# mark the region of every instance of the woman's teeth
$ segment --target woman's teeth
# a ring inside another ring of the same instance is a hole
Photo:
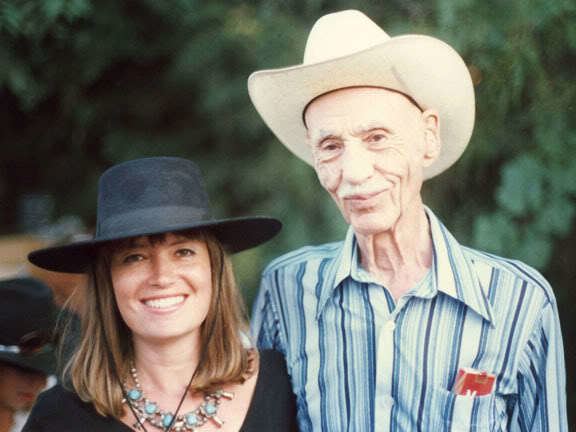
[[[176,305],[183,302],[185,298],[184,294],[179,296],[169,297],[154,299],[147,300],[143,303],[148,306],[159,309],[166,308]]]

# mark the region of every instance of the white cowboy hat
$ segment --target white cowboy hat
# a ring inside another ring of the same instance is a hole
[[[407,35],[391,37],[363,13],[352,9],[323,16],[316,22],[309,35],[305,50],[303,64],[295,66],[254,72],[248,79],[249,94],[257,110],[265,122],[283,144],[297,156],[309,164],[313,164],[312,155],[306,139],[306,129],[303,119],[304,110],[314,98],[337,89],[358,86],[371,86],[391,89],[409,96],[424,110],[432,108],[440,112],[442,151],[436,162],[424,171],[425,178],[430,178],[447,169],[461,156],[469,141],[474,124],[475,106],[473,85],[468,69],[458,53],[447,44],[435,38],[423,35]]]

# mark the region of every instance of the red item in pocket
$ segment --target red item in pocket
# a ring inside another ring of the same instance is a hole
[[[495,376],[496,375],[470,368],[460,368],[457,374],[453,390],[456,395],[481,396],[491,394],[494,388]]]

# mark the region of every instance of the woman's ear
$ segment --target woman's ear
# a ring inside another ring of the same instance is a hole
[[[438,112],[432,109],[423,111],[422,117],[424,128],[424,145],[422,159],[423,157],[423,166],[426,167],[430,166],[438,157],[441,150],[440,127],[440,122]]]

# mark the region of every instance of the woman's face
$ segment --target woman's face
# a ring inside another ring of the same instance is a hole
[[[183,337],[199,340],[199,330],[209,311],[212,289],[211,266],[208,248],[205,241],[199,238],[189,238],[182,235],[169,233],[161,241],[152,241],[147,237],[139,237],[113,252],[111,259],[111,276],[114,292],[119,310],[125,322],[132,332],[135,343],[142,341],[160,343]]]

